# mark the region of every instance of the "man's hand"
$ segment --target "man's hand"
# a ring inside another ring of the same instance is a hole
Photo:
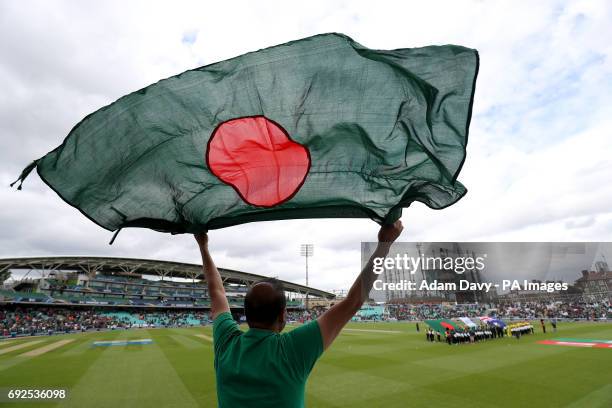
[[[208,243],[208,235],[205,231],[204,233],[198,233],[194,235],[195,238],[200,247],[207,247]]]
[[[377,276],[373,271],[373,258],[386,256],[392,243],[398,238],[403,230],[403,226],[400,219],[393,224],[382,226],[378,234],[379,243],[368,263],[357,278],[345,298],[332,307],[317,319],[322,334],[324,350],[330,346],[342,329],[361,307],[367,298],[372,287],[373,283]]]
[[[397,220],[394,224],[383,225],[379,231],[378,236],[378,242],[392,243],[398,238],[403,230],[403,226],[401,220]]]

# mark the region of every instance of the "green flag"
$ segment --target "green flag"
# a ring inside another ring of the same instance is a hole
[[[61,145],[30,165],[21,173],[21,182],[35,166],[42,180],[66,201],[102,227],[112,230],[128,227],[145,227],[172,233],[196,232],[254,221],[299,218],[344,217],[369,217],[380,223],[393,221],[401,215],[401,208],[417,200],[437,210],[453,204],[467,192],[456,179],[464,160],[479,57],[475,50],[451,45],[387,51],[369,49],[340,34],[323,34],[257,51],[181,73],[125,96],[91,114],[74,127]]]

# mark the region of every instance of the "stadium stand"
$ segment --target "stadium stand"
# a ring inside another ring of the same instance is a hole
[[[138,328],[173,327],[185,327],[206,325],[211,323],[209,312],[183,310],[179,311],[163,309],[155,311],[148,309],[137,309],[133,310],[100,308],[96,307],[74,307],[11,305],[4,309],[0,310],[0,337],[17,337],[105,330],[114,330]],[[294,312],[288,313],[288,320],[293,321],[300,321],[317,317],[315,315],[304,316],[304,312]],[[238,321],[244,320],[241,312],[234,315]]]
[[[40,277],[23,279],[13,282],[12,289],[4,289],[0,294],[0,302],[12,304],[29,303],[51,303],[56,304],[167,308],[181,308],[208,309],[210,305],[201,265],[138,259],[90,257],[50,257],[46,258],[28,258],[0,259],[0,270],[27,270],[26,275],[35,270]],[[230,305],[233,309],[241,309],[248,286],[266,277],[228,269],[219,268],[225,283]],[[287,305],[289,309],[304,309],[304,297],[334,299],[334,294],[290,282],[283,282],[289,298]]]
[[[210,305],[201,265],[137,259],[86,257],[49,257],[45,258],[30,258],[0,259],[0,270],[21,271],[21,278],[12,280],[0,290],[0,335],[5,336],[23,336],[94,330],[107,330],[142,327],[196,326],[210,323],[208,316]],[[266,277],[238,271],[220,268],[232,312],[238,321],[243,317],[244,296],[249,286]],[[307,295],[311,298],[334,299],[334,294],[290,282],[283,282],[287,292],[287,307],[290,313],[290,320],[304,320],[304,300]]]
[[[519,303],[471,304],[386,304],[390,319],[416,321],[431,319],[452,319],[463,317],[497,316],[503,319],[520,320],[529,320],[539,318],[582,319],[594,320],[599,319],[612,319],[612,310],[608,299],[597,302],[590,302],[578,296],[573,299],[564,302],[556,301],[527,302]]]
[[[355,321],[365,320],[370,321],[379,321],[385,319],[385,307],[378,305],[364,305],[355,315],[352,320]]]
[[[209,323],[209,313],[199,312],[174,311],[170,312],[124,311],[110,311],[91,308],[82,308],[78,309],[57,307],[42,307],[30,308],[18,306],[5,310],[0,310],[0,337],[13,337],[54,334],[94,330],[103,330],[126,329],[138,327],[179,327],[203,325]]]

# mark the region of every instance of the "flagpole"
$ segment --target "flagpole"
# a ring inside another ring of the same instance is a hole
[[[314,249],[313,244],[301,244],[300,253],[301,256],[305,257],[305,274],[306,282],[305,284],[307,288],[309,284],[308,261],[308,258],[314,255],[313,251]],[[306,301],[305,305],[307,310],[309,310],[309,290],[307,289],[306,294]]]

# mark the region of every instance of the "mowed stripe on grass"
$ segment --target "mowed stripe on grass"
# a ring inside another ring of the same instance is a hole
[[[376,333],[380,333],[395,334],[402,333],[404,332],[396,330],[368,329],[364,329],[348,328],[344,328],[343,331],[361,332]]]
[[[202,343],[192,339],[190,337],[178,334],[173,334],[169,335],[169,337],[182,347],[189,349],[196,349],[202,347],[204,347]]]
[[[10,340],[6,340],[1,342],[0,343],[0,349],[7,346],[12,345],[21,344],[21,342],[17,341]]]
[[[203,334],[195,334],[195,336],[203,339],[209,342],[213,342],[213,338],[207,335]]]
[[[101,354],[87,369],[78,382],[71,387],[70,397],[60,403],[59,407],[102,407],[106,408],[110,406],[143,408],[148,407],[178,407],[195,408],[200,406],[183,383],[172,364],[161,350],[160,345],[164,336],[161,331],[152,330],[146,335],[154,340],[153,344],[116,347],[95,348],[91,350],[101,350]],[[124,331],[115,340],[128,340],[143,337],[143,331],[136,332]],[[185,348],[183,352],[190,353],[194,351]]]
[[[24,343],[25,342],[29,342],[35,340],[40,340],[44,338],[47,338],[49,336],[24,336],[22,337],[8,338],[0,340],[0,347]]]
[[[29,347],[36,344],[43,342],[43,340],[33,340],[35,341],[30,341],[22,343],[17,344],[7,348],[4,348],[0,349],[0,355],[2,355],[8,353],[25,348]]]
[[[42,347],[31,350],[20,355],[20,357],[36,357],[56,349],[74,341],[74,339],[65,339],[47,345]]]
[[[5,340],[0,341],[0,348],[10,345],[18,344],[20,339],[7,339]]]

